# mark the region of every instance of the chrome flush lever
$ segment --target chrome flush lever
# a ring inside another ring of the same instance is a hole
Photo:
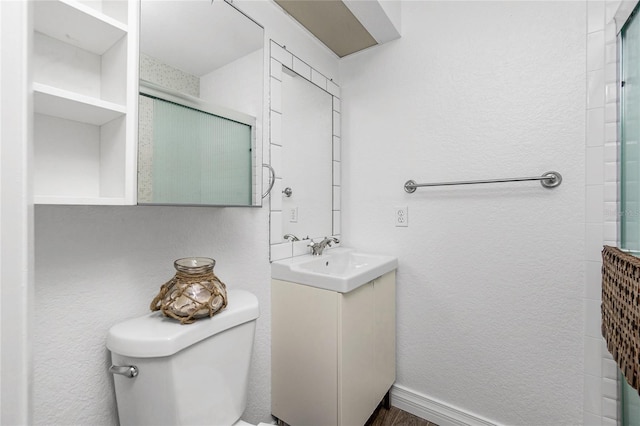
[[[109,373],[115,374],[122,375],[129,378],[135,378],[138,374],[138,368],[135,366],[116,366],[112,365],[109,369]]]

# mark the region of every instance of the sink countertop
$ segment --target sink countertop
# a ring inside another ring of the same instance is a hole
[[[272,278],[306,285],[314,287],[342,293],[347,293],[397,268],[397,258],[393,256],[363,253],[351,248],[340,247],[328,249],[321,256],[313,256],[309,254],[272,262]]]

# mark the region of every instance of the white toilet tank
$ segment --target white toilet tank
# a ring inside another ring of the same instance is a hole
[[[184,325],[157,312],[125,321],[114,326],[109,330],[107,344],[114,366],[136,366],[138,376],[131,378],[114,373],[114,380],[120,425],[233,425],[245,410],[249,370],[254,338],[256,320],[259,315],[259,308],[256,296],[244,290],[228,290],[228,307],[211,318],[201,319],[192,324]]]

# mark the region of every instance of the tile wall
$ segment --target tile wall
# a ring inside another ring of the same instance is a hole
[[[601,277],[601,255],[602,245],[618,245],[618,213],[619,209],[618,178],[618,52],[617,35],[637,1],[604,0],[606,1],[587,1],[587,43],[586,156],[586,267],[585,300],[584,425],[617,425],[619,418],[618,383],[618,368],[607,350],[600,331]]]

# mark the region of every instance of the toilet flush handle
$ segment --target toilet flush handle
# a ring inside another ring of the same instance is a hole
[[[138,368],[135,366],[116,366],[112,365],[109,369],[109,373],[115,374],[122,375],[129,378],[135,378],[138,374]]]

